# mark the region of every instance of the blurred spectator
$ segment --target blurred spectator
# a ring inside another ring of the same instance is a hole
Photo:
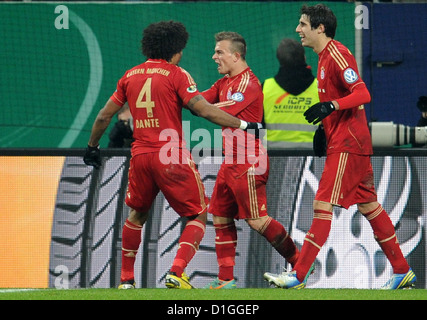
[[[306,63],[304,48],[298,40],[284,38],[280,43],[277,49],[276,54],[280,67],[277,74],[272,78],[266,79],[263,84],[264,102],[264,122],[267,132],[265,138],[268,148],[278,149],[283,148],[302,148],[311,149],[313,146],[313,137],[316,130],[317,126],[308,123],[303,114],[309,107],[319,102],[317,83],[317,79],[313,76],[311,68]]]
[[[133,141],[133,122],[129,107],[126,103],[122,108],[117,114],[118,120],[114,125],[109,134],[109,138],[110,140],[108,146],[110,148],[130,148],[131,144]]]

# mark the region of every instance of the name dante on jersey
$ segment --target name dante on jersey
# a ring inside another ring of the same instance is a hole
[[[137,108],[141,107],[147,109],[147,119],[135,119],[135,128],[137,129],[152,128],[156,128],[160,127],[158,118],[153,118],[152,108],[154,108],[154,101],[148,101],[151,99],[146,94],[150,88],[146,88],[146,84],[151,87],[151,81],[145,83],[141,91],[139,99],[138,98]],[[165,76],[169,76],[170,71],[162,68],[137,68],[128,73],[126,77],[128,78],[134,75],[141,74],[160,74]],[[139,101],[144,97],[144,102]]]

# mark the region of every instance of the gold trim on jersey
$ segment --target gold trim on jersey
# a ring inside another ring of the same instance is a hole
[[[334,185],[331,196],[331,200],[330,202],[334,204],[338,204],[341,191],[342,183],[342,178],[344,174],[347,161],[348,157],[348,153],[340,153],[340,156],[338,165],[338,169],[335,180]]]
[[[121,101],[117,96],[116,92],[114,92],[113,95],[116,100],[123,105],[125,102]]]
[[[244,93],[247,89],[248,86],[250,82],[250,73],[251,72],[247,71],[241,75],[240,83],[239,84],[235,92],[237,92]],[[236,104],[236,100],[225,100],[214,104],[216,107],[221,108],[228,107]],[[232,87],[229,83],[228,86],[228,90],[231,91]],[[232,82],[238,78],[234,78],[231,82]]]
[[[257,197],[256,189],[255,170],[254,166],[251,166],[248,170],[247,172],[248,190],[249,197],[250,213],[252,219],[259,218],[258,202]]]
[[[192,85],[196,85],[195,81],[194,80],[190,74],[184,69],[181,67],[179,67],[186,76],[187,76],[189,84]]]
[[[248,71],[243,74],[242,73],[242,78],[237,89],[237,92],[241,92],[241,93],[245,92],[247,88],[250,81],[250,75]]]
[[[342,70],[344,70],[349,66],[347,62],[343,56],[339,51],[335,44],[331,42],[332,43],[328,46],[328,50],[331,56]]]
[[[203,213],[205,210],[207,206],[205,199],[204,187],[199,173],[196,168],[194,161],[189,158],[187,158],[187,162],[194,174],[198,188],[199,195],[200,199],[200,204],[202,208],[201,212],[197,213],[199,214]]]
[[[219,102],[214,104],[216,107],[221,108],[229,106],[236,104],[237,103],[233,100],[227,100],[225,101]]]

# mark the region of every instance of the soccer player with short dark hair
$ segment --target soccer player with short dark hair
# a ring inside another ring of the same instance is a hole
[[[126,193],[126,204],[132,209],[123,227],[122,240],[122,260],[120,289],[130,289],[135,287],[134,278],[134,262],[141,240],[141,230],[148,217],[149,210],[159,191],[163,193],[171,206],[178,214],[188,220],[179,240],[179,246],[172,266],[166,277],[166,286],[170,288],[189,289],[193,288],[184,270],[196,252],[205,232],[208,200],[199,173],[182,136],[182,108],[186,107],[198,115],[219,125],[240,129],[258,128],[258,124],[249,123],[232,116],[208,103],[199,92],[191,75],[178,65],[189,36],[184,25],[175,21],[161,21],[150,25],[143,31],[142,52],[147,58],[145,62],[127,71],[117,83],[117,89],[97,115],[93,125],[84,160],[86,164],[99,168],[101,161],[99,141],[113,117],[127,101],[133,118],[133,142],[131,150],[132,157],[130,161],[128,189]]]
[[[298,261],[292,271],[276,275],[267,272],[263,278],[281,288],[303,288],[318,253],[326,241],[330,231],[333,214],[333,205],[346,208],[356,203],[358,211],[366,218],[372,227],[375,239],[391,264],[394,273],[391,278],[382,288],[387,289],[399,289],[413,286],[417,278],[403,255],[396,236],[394,227],[387,213],[377,200],[372,167],[370,157],[373,153],[371,138],[363,104],[370,102],[370,94],[359,73],[355,58],[345,46],[334,39],[337,22],[334,13],[326,6],[320,4],[313,6],[302,6],[301,15],[296,31],[300,36],[302,45],[311,48],[319,55],[317,79],[320,102],[310,107],[304,114],[307,120],[315,124],[322,122],[325,138],[317,141],[326,141],[326,161],[313,204],[314,216],[310,230],[307,232]]]

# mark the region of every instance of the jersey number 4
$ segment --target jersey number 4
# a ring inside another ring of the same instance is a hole
[[[148,118],[152,118],[153,116],[153,108],[155,107],[155,103],[151,99],[151,86],[152,78],[148,78],[145,82],[140,92],[136,102],[136,107],[139,108],[146,108]]]

